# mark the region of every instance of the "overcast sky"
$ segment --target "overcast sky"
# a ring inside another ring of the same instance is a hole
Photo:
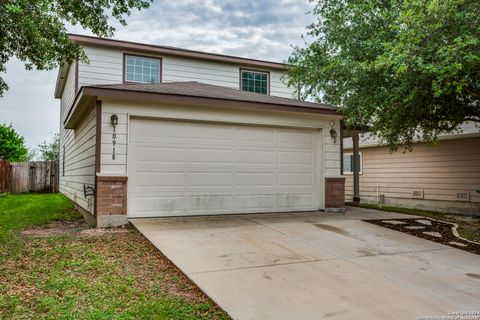
[[[281,62],[286,60],[292,51],[291,45],[302,45],[301,35],[305,33],[305,27],[313,21],[313,16],[309,12],[312,6],[308,0],[264,0],[250,1],[228,0],[156,0],[148,10],[133,13],[127,20],[128,25],[124,27],[118,26],[114,38],[147,43],[180,47],[184,48]],[[13,58],[7,66],[7,73],[2,75],[11,89],[0,100],[0,123],[12,123],[15,129],[24,137],[28,147],[35,147],[42,141],[51,139],[52,135],[59,131],[59,101],[53,98],[57,70],[49,71],[26,71],[22,63]],[[91,34],[77,27],[71,27],[70,32],[82,34]]]

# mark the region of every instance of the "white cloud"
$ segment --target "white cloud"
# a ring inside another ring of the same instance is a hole
[[[223,0],[167,0],[165,1],[155,1],[148,10],[133,13],[131,17],[127,18],[128,24],[125,28],[117,24],[116,39],[164,45],[273,61],[285,61],[291,52],[291,44],[302,44],[301,36],[306,26],[313,21],[313,16],[304,14],[312,9],[308,0],[263,0],[253,1]],[[28,146],[35,147],[44,140],[49,140],[59,128],[59,101],[53,98],[56,75],[56,71],[25,71],[21,62],[15,59],[8,64],[7,75],[2,75],[11,88],[0,101],[0,123],[12,123],[19,133],[25,137]],[[90,34],[77,26],[70,26],[69,31],[73,33]]]
[[[8,84],[10,88],[0,100],[0,123],[12,124],[19,134],[25,137],[26,144],[30,147],[35,147],[44,140],[50,140],[54,133],[59,131],[59,102],[53,98],[53,89],[55,85],[56,77],[56,71],[26,71],[23,63],[16,59],[12,59],[7,66],[7,73],[2,76]]]

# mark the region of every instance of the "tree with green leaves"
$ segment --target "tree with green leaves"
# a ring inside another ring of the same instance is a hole
[[[112,37],[115,30],[109,23],[109,16],[113,17],[123,25],[126,25],[125,16],[131,15],[131,9],[141,10],[149,7],[151,0],[81,0],[74,1],[41,0],[1,0],[0,5],[0,73],[6,71],[6,65],[10,58],[14,56],[25,63],[26,69],[51,70],[66,61],[70,63],[75,60],[87,61],[87,57],[78,44],[74,43],[68,39],[66,24],[79,25],[100,37]],[[0,98],[9,87],[0,76]]]
[[[55,133],[53,139],[51,142],[44,141],[40,144],[38,145],[38,149],[40,153],[40,160],[48,161],[49,160],[58,160],[60,155],[60,135],[57,133]]]
[[[307,28],[308,36],[313,40],[304,47],[296,47],[288,62],[293,65],[289,72],[289,85],[301,88],[300,95],[337,106],[347,114],[347,126],[369,126],[382,141],[386,142],[393,148],[399,145],[411,146],[416,138],[434,142],[439,134],[455,131],[466,121],[480,122],[480,0],[377,0],[365,1],[343,0],[317,0],[313,12],[319,18]]]
[[[24,143],[24,138],[17,133],[11,125],[0,124],[0,160],[5,160],[13,162],[17,162],[28,161],[29,154],[27,148]]]

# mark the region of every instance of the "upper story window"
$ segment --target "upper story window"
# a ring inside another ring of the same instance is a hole
[[[155,83],[161,82],[160,74],[161,68],[161,60],[154,58],[131,55],[125,55],[125,59],[124,63],[125,71],[124,80],[127,82]]]
[[[264,72],[251,70],[247,70],[241,69],[240,73],[241,81],[241,90],[265,94],[269,94],[269,72]]]

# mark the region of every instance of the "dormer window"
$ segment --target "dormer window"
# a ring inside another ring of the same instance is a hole
[[[246,91],[254,92],[264,94],[269,94],[269,73],[260,71],[240,69],[240,75],[241,79],[240,80],[241,90]]]
[[[161,70],[161,59],[141,56],[131,55],[125,55],[124,62],[124,66],[125,70],[124,79],[125,82],[153,83],[157,83],[161,82],[160,72]]]

